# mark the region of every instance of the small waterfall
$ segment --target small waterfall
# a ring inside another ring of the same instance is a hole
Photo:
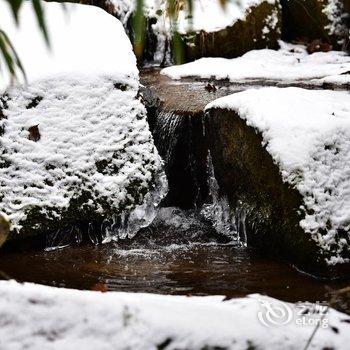
[[[172,166],[174,158],[174,150],[175,150],[179,140],[179,136],[183,134],[184,124],[184,117],[177,115],[174,111],[168,112],[161,109],[157,114],[155,119],[154,126],[153,135],[158,151],[162,158],[165,164],[166,169],[168,169]]]
[[[206,219],[210,221],[217,232],[230,238],[235,242],[246,246],[247,240],[245,221],[246,218],[245,211],[240,208],[237,208],[233,210],[230,207],[229,202],[226,196],[220,193],[218,183],[216,179],[211,155],[209,150],[208,152],[207,167],[208,182],[210,199],[210,203],[204,204],[200,212]]]
[[[169,183],[169,192],[165,203],[169,206],[177,206],[183,209],[192,209],[201,206],[208,193],[206,174],[206,156],[207,152],[206,145],[202,132],[202,124],[200,116],[185,115],[179,114],[173,111],[166,111],[161,108],[152,116],[152,132],[157,149],[165,164],[165,170]]]

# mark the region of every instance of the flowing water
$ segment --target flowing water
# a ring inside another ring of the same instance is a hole
[[[182,211],[176,208],[163,208],[152,226],[128,241],[112,242],[108,244],[97,246],[90,245],[69,247],[52,251],[1,252],[0,270],[5,274],[20,281],[25,281],[70,288],[136,292],[146,292],[170,294],[203,295],[224,295],[228,297],[243,296],[252,293],[260,293],[290,301],[327,301],[328,288],[337,289],[348,285],[346,281],[323,282],[303,275],[286,263],[265,256],[251,249],[230,241],[226,237],[217,235],[206,221],[198,218],[198,213],[191,211]]]
[[[163,247],[156,249],[120,249],[114,244],[100,246],[71,247],[50,252],[30,252],[11,254],[2,254],[1,259],[1,270],[9,276],[18,280],[39,283],[61,287],[84,289],[94,289],[97,284],[104,284],[108,290],[118,291],[145,292],[172,294],[210,295],[216,294],[225,295],[229,297],[241,296],[253,293],[261,293],[289,301],[322,301],[327,300],[327,286],[335,289],[345,287],[347,282],[331,282],[327,283],[304,276],[288,265],[280,261],[267,258],[250,249],[244,249],[230,245],[198,244]]]

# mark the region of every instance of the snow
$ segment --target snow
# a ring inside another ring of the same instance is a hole
[[[1,152],[0,157],[0,210],[9,215],[13,229],[43,231],[62,225],[59,221],[72,216],[69,210],[74,210],[75,223],[90,212],[92,223],[99,217],[112,219],[113,232],[107,232],[106,240],[111,240],[113,235],[129,236],[135,233],[138,228],[148,224],[155,214],[154,210],[166,192],[166,183],[162,169],[162,162],[154,145],[146,118],[146,111],[138,97],[139,83],[135,57],[128,39],[120,22],[97,7],[67,4],[67,13],[56,3],[43,3],[50,29],[52,43],[52,55],[48,51],[36,28],[29,1],[20,12],[22,24],[18,30],[11,24],[10,15],[1,1],[0,22],[9,33],[23,60],[30,83],[9,87],[0,100],[0,109],[4,117],[0,121],[2,133],[0,137]],[[40,136],[39,140],[31,140],[29,128],[37,126]],[[121,229],[115,223],[115,218],[123,213]],[[78,198],[83,198],[77,208],[69,209]],[[44,219],[27,219],[35,212],[36,217],[40,213]]]
[[[137,77],[136,59],[132,51],[131,44],[121,23],[115,18],[99,8],[85,5],[71,4],[65,4],[65,10],[60,3],[42,3],[48,27],[51,45],[51,51],[47,46],[38,27],[31,2],[25,0],[19,13],[20,27],[16,25],[7,2],[0,0],[0,18],[1,28],[8,34],[18,53],[26,72],[29,82],[56,76],[71,76],[72,74],[85,76],[94,74],[96,75],[111,74]],[[7,87],[10,79],[6,74],[0,81],[0,89]]]
[[[113,12],[118,19],[122,22],[126,29],[127,27],[127,23],[135,8],[135,1],[133,0],[106,0],[107,5],[111,4],[113,9]]]
[[[330,264],[347,262],[349,258],[343,258],[349,249],[348,235],[350,227],[350,92],[307,90],[299,88],[272,88],[252,89],[218,99],[206,106],[207,110],[211,108],[224,108],[235,111],[247,124],[260,132],[263,138],[263,144],[274,160],[279,166],[284,181],[292,185],[302,194],[304,203],[301,209],[304,215],[300,225],[318,244]]]
[[[103,350],[114,349],[157,349],[164,345],[168,349],[202,349],[206,348],[245,349],[250,345],[262,349],[303,349],[315,326],[298,324],[298,320],[320,319],[321,315],[299,316],[303,309],[297,304],[289,304],[264,296],[255,294],[248,297],[224,301],[220,296],[200,297],[173,296],[111,292],[106,293],[61,289],[31,284],[20,284],[13,281],[0,281],[0,348],[14,350],[25,349],[67,349],[98,349]],[[323,326],[318,329],[309,349],[333,348],[338,350],[347,349],[350,339],[348,316],[331,309],[325,314]],[[269,326],[264,310],[270,307],[276,311],[276,319],[269,319],[276,323]]]
[[[329,22],[324,29],[331,35],[337,35],[339,38],[339,44],[344,44],[343,40],[346,40],[347,35],[348,31],[344,22],[344,17],[347,16],[344,10],[343,2],[340,0],[327,0],[324,7],[322,11],[326,16]]]
[[[202,58],[193,62],[178,66],[167,67],[160,72],[174,79],[191,77],[223,79],[227,79],[232,82],[255,80],[266,80],[289,82],[303,82],[312,79],[314,84],[321,83],[321,79],[330,76],[339,75],[344,73],[350,71],[350,57],[343,52],[334,51],[326,52],[316,52],[312,54],[308,54],[305,47],[301,45],[293,45],[280,42],[281,47],[278,51],[267,49],[251,51],[240,57],[232,59],[218,58]]]

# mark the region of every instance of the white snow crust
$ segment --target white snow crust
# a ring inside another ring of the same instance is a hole
[[[262,350],[281,349],[299,350],[304,347],[314,329],[313,325],[299,325],[296,320],[302,309],[296,304],[285,303],[272,298],[255,294],[247,297],[225,301],[220,296],[206,297],[195,297],[109,292],[105,293],[62,289],[31,284],[21,284],[11,281],[0,281],[0,348],[8,350],[26,349],[31,350],[44,349],[48,350],[61,349],[70,350],[83,349],[88,350],[131,349],[135,350],[154,349],[163,344],[169,349],[198,349],[221,347],[229,350],[245,349],[250,345]],[[310,349],[332,348],[339,350],[347,350],[350,339],[348,316],[331,309],[325,314],[326,326],[319,328],[311,344]],[[265,310],[270,307],[276,312],[272,318],[276,323],[270,327],[262,324],[259,318],[268,323]],[[318,319],[322,315],[314,315],[310,317]],[[333,332],[332,327],[336,327],[337,333]],[[307,320],[307,316],[301,319]]]
[[[350,212],[350,96],[349,92],[317,90],[307,90],[299,88],[272,88],[252,89],[221,98],[207,105],[205,109],[216,108],[222,108],[235,111],[250,126],[256,129],[263,136],[263,144],[274,160],[279,165],[283,180],[295,187],[303,196],[304,204],[301,209],[305,216],[299,224],[317,243],[327,258],[328,263],[333,264],[349,261],[341,255],[349,250]]]
[[[179,12],[178,21],[178,29],[180,33],[186,33],[190,31],[194,31],[197,32],[202,30],[206,32],[214,32],[222,29],[228,26],[230,26],[238,20],[244,20],[247,14],[249,8],[260,5],[265,0],[244,0],[240,1],[232,0],[227,1],[226,5],[222,6],[218,0],[195,0],[193,3],[193,14],[192,18],[189,18],[187,8]],[[275,4],[275,0],[267,0],[268,3]]]

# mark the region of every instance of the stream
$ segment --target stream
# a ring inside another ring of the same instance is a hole
[[[207,165],[204,158],[203,164],[194,164],[198,167],[193,169],[191,142],[177,136],[177,131],[190,130],[189,126],[198,131],[200,142],[202,135],[202,127],[200,119],[205,105],[214,99],[245,88],[241,86],[218,86],[213,93],[207,90],[205,82],[185,82],[181,84],[159,75],[158,71],[147,71],[141,72],[141,80],[144,85],[150,86],[161,102],[163,110],[155,114],[153,122],[155,142],[166,163],[169,181],[172,191],[168,197],[167,207],[161,209],[152,225],[139,233],[133,238],[101,245],[90,244],[76,245],[50,251],[30,249],[1,251],[0,269],[3,279],[7,277],[22,282],[32,282],[54,286],[87,290],[138,292],[191,295],[223,295],[228,298],[244,296],[253,293],[260,293],[291,302],[306,301],[313,302],[329,300],[329,291],[349,286],[349,280],[339,280],[329,281],[319,280],[300,272],[295,268],[280,259],[276,259],[245,245],[229,236],[218,233],[207,219],[201,216],[200,209],[188,209],[194,202],[196,206],[201,189],[203,199],[207,194],[206,184],[200,187],[202,177],[193,177],[194,172],[205,175]],[[184,93],[189,96],[186,103],[179,103]],[[342,311],[350,312],[350,306],[345,306]],[[193,140],[195,135],[189,134],[188,139]],[[197,186],[192,193],[193,183]],[[185,117],[190,121],[185,124]],[[169,173],[175,174],[172,179]],[[181,192],[181,199],[177,196]]]
[[[248,248],[214,234],[209,224],[196,218],[192,211],[182,211],[176,208],[164,208],[161,219],[156,219],[154,224],[131,240],[116,242],[98,246],[88,245],[68,247],[51,251],[2,252],[0,270],[10,277],[22,282],[32,282],[61,287],[91,290],[158,293],[165,294],[200,295],[224,295],[229,298],[243,296],[253,293],[260,293],[291,302],[306,301],[314,302],[328,300],[328,289],[339,289],[348,285],[347,281],[322,281],[303,274],[281,260],[271,258],[251,248]]]

